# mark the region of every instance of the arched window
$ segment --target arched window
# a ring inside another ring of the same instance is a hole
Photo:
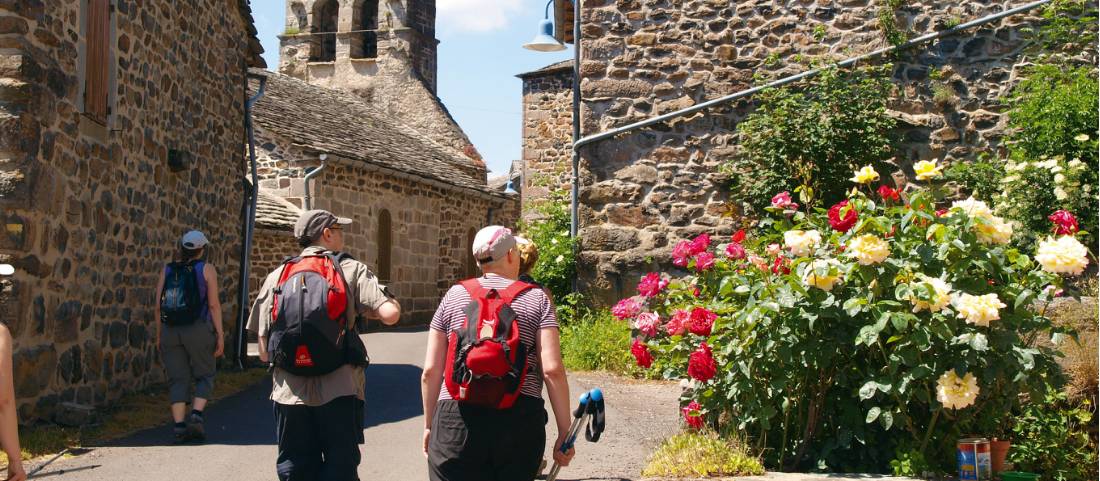
[[[296,27],[299,32],[304,32],[308,26],[308,18],[305,6],[300,2],[293,2],[291,5],[291,10],[296,20]]]
[[[470,228],[467,233],[467,241],[465,245],[465,256],[466,260],[465,273],[465,277],[470,278],[478,276],[480,272],[479,268],[473,255],[472,248],[476,232],[475,228]]]
[[[336,52],[336,32],[338,28],[339,4],[337,0],[323,0],[316,3],[313,10],[313,23],[311,27],[312,40],[310,61],[334,61]]]
[[[378,248],[377,275],[380,281],[384,283],[390,282],[392,265],[391,259],[392,249],[392,221],[391,216],[388,210],[383,209],[380,213],[378,220],[377,243]]]
[[[353,28],[360,31],[352,37],[354,39],[351,51],[351,58],[377,58],[377,39],[379,0],[359,0],[354,7]]]

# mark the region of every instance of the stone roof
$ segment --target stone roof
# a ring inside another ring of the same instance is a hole
[[[565,60],[544,67],[536,70],[518,74],[517,77],[524,78],[548,75],[562,71],[572,69],[573,61],[571,60]]]
[[[253,17],[249,0],[238,0],[238,7],[241,15],[247,25],[248,33],[247,67],[265,68],[268,66],[262,56],[264,50],[261,43],[258,38],[258,32],[255,26],[255,22]]]
[[[491,192],[486,186],[484,174],[476,175],[469,158],[454,150],[438,143],[418,131],[396,122],[361,97],[345,91],[316,86],[286,75],[258,69],[250,69],[253,74],[267,77],[267,86],[264,95],[254,106],[253,114],[256,125],[268,132],[309,150],[375,165],[430,180],[483,192]]]
[[[277,195],[262,189],[258,193],[255,225],[259,227],[280,230],[293,231],[294,225],[302,211],[295,205]]]

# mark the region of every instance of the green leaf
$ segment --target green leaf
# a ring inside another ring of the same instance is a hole
[[[860,399],[863,400],[871,399],[875,394],[878,388],[878,383],[874,381],[868,381],[860,388],[859,393]]]
[[[878,419],[882,412],[881,408],[876,406],[871,408],[867,413],[865,422],[869,424],[873,422]]]
[[[985,335],[980,333],[975,333],[969,340],[969,344],[971,348],[982,353],[988,349],[988,341]]]
[[[893,416],[891,412],[887,411],[882,413],[879,420],[884,429],[888,431],[890,430],[893,424]]]
[[[895,316],[890,316],[890,320],[894,328],[898,331],[905,331],[908,326],[907,320],[904,316],[900,316],[894,315]]]
[[[1027,306],[1032,300],[1035,296],[1035,292],[1030,289],[1025,289],[1017,295],[1014,305],[1014,310],[1020,310],[1022,306]]]
[[[857,315],[862,310],[862,306],[868,301],[862,298],[855,297],[849,299],[845,301],[842,308],[849,316],[853,317]]]
[[[869,346],[873,345],[878,340],[878,335],[882,328],[876,328],[876,325],[867,325],[862,327],[857,337],[856,342],[857,346],[862,344]]]

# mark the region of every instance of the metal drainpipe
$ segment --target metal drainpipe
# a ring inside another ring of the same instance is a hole
[[[310,171],[303,177],[305,193],[304,202],[304,206],[307,211],[312,209],[312,198],[310,184],[311,179],[320,173],[327,165],[323,162],[319,166]]]
[[[579,164],[580,160],[578,140],[581,134],[580,103],[581,91],[580,87],[581,33],[581,0],[572,0],[574,7],[573,32],[574,48],[572,88],[572,102],[573,106],[572,130],[574,145],[572,149],[571,219],[570,234],[573,243],[573,257],[575,266],[579,247],[578,237],[579,225]],[[571,283],[572,293],[578,292],[578,276],[574,275]]]
[[[716,105],[730,102],[756,93],[762,90],[780,86],[814,76],[826,68],[816,68],[805,72],[774,81],[762,86],[756,87],[679,110],[582,138],[573,144],[574,159],[579,148],[628,132],[683,116],[692,114]],[[1040,0],[962,24],[955,27],[915,38],[897,46],[885,47],[869,53],[850,58],[835,64],[835,67],[849,67],[861,61],[917,45],[921,43],[953,34],[972,27],[986,24],[1013,15],[1027,11],[1051,2],[1053,0]]]
[[[259,83],[257,93],[245,102],[245,126],[248,139],[248,146],[252,187],[245,225],[245,233],[240,262],[240,275],[238,299],[238,312],[236,330],[237,347],[236,352],[236,362],[238,369],[244,369],[245,361],[247,354],[247,338],[245,334],[245,329],[248,313],[250,263],[259,185],[258,180],[256,161],[254,131],[252,116],[252,107],[263,95],[267,80],[266,76],[249,74],[245,79],[258,79]]]

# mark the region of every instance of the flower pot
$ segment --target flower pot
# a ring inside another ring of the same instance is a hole
[[[992,472],[996,474],[1002,472],[1007,455],[1012,443],[1007,440],[999,440],[995,438],[990,443],[990,451]]]

